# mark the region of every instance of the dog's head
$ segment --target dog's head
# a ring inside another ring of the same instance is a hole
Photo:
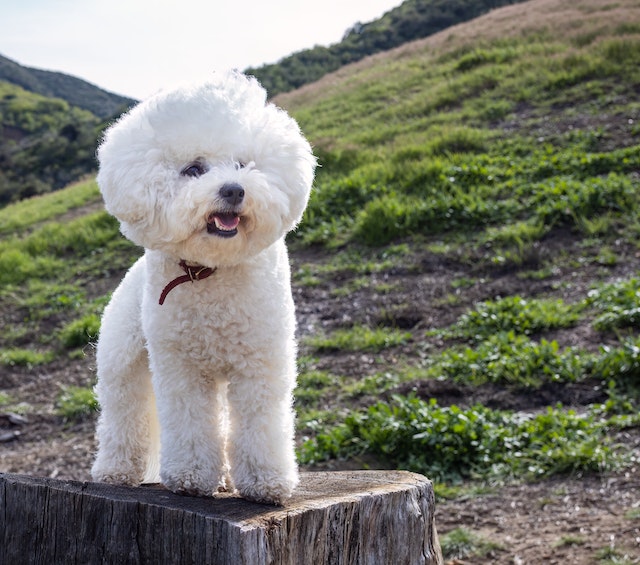
[[[237,263],[260,252],[290,231],[300,220],[309,197],[316,163],[309,144],[301,133],[297,123],[282,110],[266,102],[266,93],[256,80],[237,73],[223,73],[206,82],[160,93],[139,104],[108,129],[98,152],[99,165],[98,182],[108,211],[120,221],[122,231],[131,241],[150,249],[156,249],[186,260],[212,266]]]

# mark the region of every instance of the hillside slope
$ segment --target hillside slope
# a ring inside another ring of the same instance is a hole
[[[9,202],[58,189],[96,170],[95,152],[99,135],[104,125],[99,118],[85,110],[72,106],[62,99],[43,96],[25,90],[18,86],[0,80],[0,206]]]
[[[47,97],[63,99],[71,105],[88,111],[102,119],[108,118],[120,113],[124,109],[134,103],[132,99],[108,92],[84,80],[62,73],[22,66],[9,58],[0,55],[0,81],[5,81],[21,87],[26,90]]]
[[[402,4],[384,14],[381,18],[366,23],[356,22],[345,34],[342,41],[327,47],[319,46],[292,54],[275,63],[244,70],[249,74],[256,76],[265,87],[271,96],[296,89],[303,85],[314,81],[346,64],[358,61],[372,54],[388,50],[404,43],[431,35],[458,23],[470,20],[494,8],[523,0],[405,0]]]
[[[640,103],[640,0],[620,0],[608,5],[595,0],[534,0],[500,9],[429,38],[363,60],[276,100],[297,117],[322,163],[305,221],[289,239],[300,342],[299,381],[296,397],[298,455],[304,469],[395,467],[423,472],[437,482],[440,533],[447,558],[451,563],[631,563],[639,561],[640,353]],[[124,272],[141,251],[119,237],[117,223],[103,212],[95,183],[89,182],[3,208],[0,213],[0,470],[87,480],[94,447],[94,345],[102,309]]]

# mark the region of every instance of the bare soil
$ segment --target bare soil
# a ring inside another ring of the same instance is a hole
[[[351,270],[320,276],[320,283],[310,287],[294,282],[301,341],[310,334],[360,323],[388,325],[407,329],[413,336],[411,343],[376,354],[343,352],[317,355],[317,367],[355,380],[407,360],[419,361],[443,346],[437,339],[424,338],[424,329],[449,325],[474,302],[508,295],[553,296],[569,301],[582,299],[594,280],[611,280],[637,273],[640,262],[633,247],[620,242],[616,251],[620,261],[606,266],[593,263],[557,265],[551,276],[539,280],[521,277],[523,270],[539,268],[545,261],[563,251],[576,258],[584,251],[570,232],[558,231],[541,243],[529,265],[496,267],[473,257],[443,257],[421,248],[393,266],[368,276],[368,282],[348,293],[336,293],[360,276]],[[481,557],[449,556],[448,563],[547,564],[640,563],[640,473],[636,467],[615,474],[584,477],[562,477],[531,484],[489,486],[483,493],[438,501],[437,527],[442,538],[456,528],[466,528],[488,544]],[[5,367],[0,374],[0,390],[13,398],[14,412],[0,411],[0,471],[87,481],[95,449],[93,417],[81,422],[66,422],[55,413],[55,401],[64,385],[92,386],[95,378],[94,347],[87,346],[82,359],[60,359],[44,366],[32,368]],[[588,381],[571,384],[552,383],[535,390],[493,385],[478,387],[439,381],[403,383],[383,396],[412,391],[424,398],[436,398],[441,405],[468,406],[479,402],[493,408],[530,411],[559,403],[580,408],[607,398],[599,383]],[[574,346],[596,350],[606,339],[586,324],[544,336],[558,341],[561,347]],[[292,252],[294,274],[302,266],[316,273],[328,262],[326,252]],[[640,433],[633,429],[618,438],[628,450],[640,451]],[[113,277],[95,282],[96,295],[116,286],[123,273],[114,273]],[[475,282],[458,295],[452,282],[464,277]],[[331,462],[324,469],[352,468],[355,463]],[[325,398],[325,406],[338,408],[337,399]],[[377,399],[361,397],[356,403],[363,406]],[[390,291],[377,292],[383,282]]]

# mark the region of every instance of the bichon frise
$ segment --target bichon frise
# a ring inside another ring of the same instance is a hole
[[[206,82],[160,93],[133,108],[108,130],[98,151],[100,165],[98,182],[108,211],[120,221],[122,233],[146,251],[130,269],[105,309],[97,349],[98,382],[95,390],[102,410],[97,425],[98,453],[91,472],[95,481],[132,485],[157,478],[173,492],[204,495],[235,488],[241,496],[256,501],[279,504],[291,495],[298,478],[294,449],[294,420],[291,400],[296,376],[295,320],[285,236],[299,222],[309,198],[316,161],[295,120],[266,100],[266,93],[256,80],[233,72],[216,75]]]

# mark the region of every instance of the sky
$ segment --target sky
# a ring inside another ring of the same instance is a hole
[[[198,79],[215,70],[244,69],[275,62],[291,53],[318,45],[327,46],[340,41],[345,31],[356,22],[367,23],[400,4],[403,0],[0,0],[0,54],[24,66],[61,72],[81,78],[111,92],[139,100],[176,83]]]

